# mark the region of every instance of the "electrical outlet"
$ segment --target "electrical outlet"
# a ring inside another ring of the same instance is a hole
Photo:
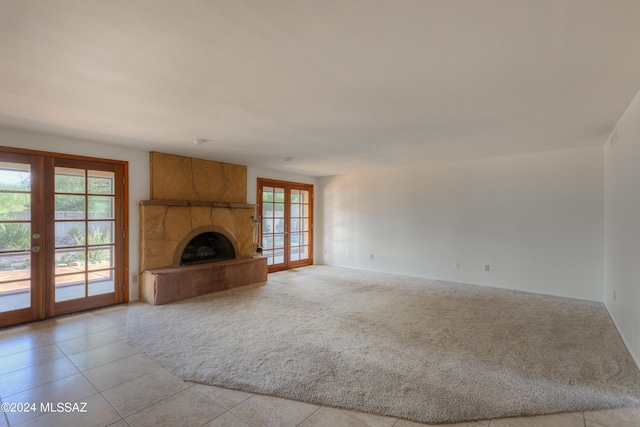
[[[490,266],[491,265],[487,264],[485,266],[485,271],[488,272],[490,271]]]
[[[133,284],[138,283],[138,275],[137,273],[133,273],[131,276],[131,280]]]
[[[455,270],[456,269],[460,269],[460,262],[456,262],[454,265]]]
[[[370,258],[371,260],[374,259],[374,254],[370,254]]]

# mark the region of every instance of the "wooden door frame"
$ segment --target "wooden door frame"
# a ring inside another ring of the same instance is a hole
[[[80,307],[70,300],[69,304],[64,304],[56,311],[55,306],[55,297],[45,290],[52,285],[53,272],[47,270],[44,260],[41,264],[40,278],[43,285],[39,291],[42,295],[41,305],[38,309],[38,318],[42,319],[46,317],[68,313],[82,309],[89,309],[121,302],[125,303],[129,301],[129,211],[128,162],[124,161],[43,151],[0,146],[0,153],[9,157],[13,155],[29,156],[39,158],[42,165],[40,172],[45,176],[53,176],[55,160],[70,160],[74,162],[98,163],[114,165],[116,185],[122,184],[122,211],[115,214],[121,216],[122,232],[121,252],[123,258],[115,260],[114,269],[120,267],[122,272],[122,283],[114,282],[114,298],[98,296],[92,299],[91,307]],[[46,248],[45,244],[53,248],[51,244],[45,243],[55,241],[55,230],[51,229],[44,230],[44,225],[55,213],[51,204],[53,199],[46,189],[47,185],[43,183],[39,186],[41,193],[38,198],[38,202],[43,204],[42,209],[44,213],[40,219],[42,232],[42,247]],[[120,230],[115,230],[114,240],[119,238]],[[11,323],[24,323],[25,320]],[[47,248],[41,252],[46,252]]]
[[[285,251],[284,255],[285,259],[284,266],[278,266],[274,268],[273,265],[268,266],[268,272],[274,272],[314,264],[313,248],[314,240],[314,185],[310,184],[288,181],[265,178],[257,178],[257,194],[256,199],[260,215],[262,219],[262,210],[263,203],[261,190],[263,186],[285,188],[285,213],[284,211],[285,224],[290,224],[290,201],[287,197],[287,193],[290,195],[291,189],[305,190],[309,192],[309,256],[308,260],[294,261],[290,261],[290,249],[288,239],[285,239]],[[262,231],[259,237],[262,242]],[[289,230],[286,235],[290,235]]]

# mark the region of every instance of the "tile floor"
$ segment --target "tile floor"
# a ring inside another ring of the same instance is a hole
[[[403,420],[341,410],[272,397],[183,382],[127,344],[127,305],[122,305],[0,330],[0,401],[22,411],[0,413],[0,426],[84,426],[197,426],[220,427],[277,426],[417,427],[423,425]],[[640,426],[640,408],[519,418],[500,419],[458,424],[453,426],[527,427],[534,426],[603,427]],[[46,409],[57,409],[57,402],[70,404],[56,412]],[[24,403],[30,411],[24,411]]]

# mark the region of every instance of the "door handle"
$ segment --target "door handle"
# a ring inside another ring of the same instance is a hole
[[[31,252],[37,253],[40,252],[40,246],[34,246],[31,248]]]

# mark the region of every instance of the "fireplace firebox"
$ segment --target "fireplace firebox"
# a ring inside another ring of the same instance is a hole
[[[222,261],[235,259],[235,251],[231,242],[227,237],[220,233],[212,232],[206,232],[198,235],[189,241],[182,254],[180,262],[181,265],[189,265]]]

